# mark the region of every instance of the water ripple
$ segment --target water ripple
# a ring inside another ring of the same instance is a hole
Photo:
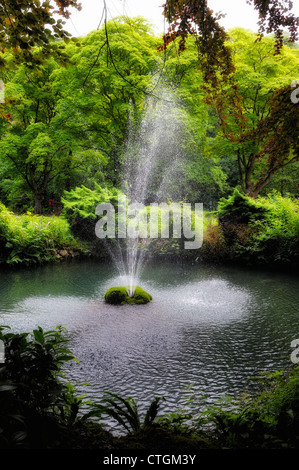
[[[147,270],[142,287],[153,295],[153,302],[143,306],[113,306],[103,303],[103,296],[106,289],[112,285],[117,285],[119,278],[111,276],[108,269],[96,265],[83,265],[80,272],[73,267],[41,270],[39,276],[32,275],[16,276],[9,274],[3,277],[1,286],[2,302],[0,313],[1,324],[9,324],[14,332],[29,331],[40,325],[46,330],[61,324],[67,329],[70,347],[80,362],[67,365],[70,381],[77,384],[78,391],[84,393],[95,402],[101,399],[103,392],[107,391],[135,397],[143,411],[155,396],[164,395],[167,400],[162,406],[165,411],[184,405],[187,393],[186,387],[192,386],[196,396],[205,396],[209,403],[223,395],[239,393],[249,385],[247,378],[261,370],[282,368],[289,364],[291,339],[299,337],[298,293],[297,282],[290,277],[275,274],[233,270],[190,269],[182,277],[182,268],[174,266],[164,266],[159,276],[159,270]],[[87,381],[90,385],[81,385]]]

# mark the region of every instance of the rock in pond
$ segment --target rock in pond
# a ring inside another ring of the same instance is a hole
[[[152,300],[152,296],[141,288],[137,286],[134,293],[133,297],[128,296],[127,287],[112,287],[106,292],[105,297],[105,302],[111,304],[117,305],[128,304],[144,304],[148,303]]]

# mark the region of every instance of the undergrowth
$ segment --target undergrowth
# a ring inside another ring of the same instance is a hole
[[[222,240],[222,252],[226,260],[237,260],[253,264],[282,264],[298,262],[299,254],[299,202],[295,197],[282,196],[276,191],[266,196],[252,199],[236,190],[229,198],[220,200],[217,212],[220,224]]]
[[[26,265],[47,262],[55,259],[55,250],[60,249],[83,249],[82,243],[78,242],[72,233],[68,222],[62,216],[46,216],[34,215],[30,213],[18,215],[8,210],[4,205],[0,203],[0,263],[9,265],[24,264]]]
[[[0,366],[0,448],[116,448],[145,448],[160,449],[166,442],[169,449],[180,448],[245,449],[268,449],[299,448],[299,367],[294,363],[287,371],[265,372],[254,378],[259,384],[259,390],[250,395],[244,393],[237,399],[230,397],[218,404],[207,406],[194,396],[187,400],[187,407],[163,414],[159,416],[160,406],[163,397],[155,397],[142,418],[139,411],[137,402],[133,397],[124,398],[108,391],[99,402],[84,401],[84,397],[76,395],[73,385],[68,382],[64,368],[66,362],[76,360],[73,354],[67,347],[66,331],[60,326],[55,330],[45,332],[40,326],[30,334],[26,333],[16,334],[4,331],[7,327],[0,327],[0,339],[5,345],[5,361]],[[124,430],[124,435],[117,437],[105,430],[104,419],[105,415],[116,421]]]

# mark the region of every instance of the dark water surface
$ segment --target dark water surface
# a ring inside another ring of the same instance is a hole
[[[87,261],[83,262],[0,273],[0,324],[10,326],[13,332],[30,332],[39,325],[45,330],[61,325],[67,329],[70,347],[80,362],[68,365],[69,379],[74,385],[88,382],[90,386],[78,385],[78,390],[87,393],[87,397],[97,401],[102,397],[104,390],[136,398],[142,410],[156,396],[164,395],[166,399],[164,410],[171,410],[185,403],[186,387],[192,386],[193,392],[211,402],[224,395],[236,395],[248,387],[247,378],[263,370],[276,370],[290,365],[291,341],[299,337],[299,301],[298,279],[295,275],[247,269],[164,264],[146,267],[140,285],[154,296],[151,304],[140,306],[108,306],[103,301],[103,295],[109,287],[122,284],[112,266]]]

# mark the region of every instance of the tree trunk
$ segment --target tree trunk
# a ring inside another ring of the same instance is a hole
[[[254,154],[249,155],[246,159],[238,150],[238,163],[240,182],[242,189],[246,195],[252,198],[257,198],[260,192],[270,181],[277,170],[271,172],[269,170],[267,174],[262,176],[258,182],[252,182],[253,172],[256,160]]]
[[[254,167],[254,156],[252,153],[250,156],[246,157],[242,154],[240,150],[238,150],[237,157],[239,173],[239,177],[241,186],[244,193],[251,197],[255,197],[253,195],[253,189],[254,185],[251,180]]]
[[[258,197],[260,190],[256,189],[249,188],[244,191],[246,195],[254,199]]]
[[[43,205],[44,199],[44,194],[40,193],[35,193],[34,198],[34,213],[37,214],[42,214]]]

